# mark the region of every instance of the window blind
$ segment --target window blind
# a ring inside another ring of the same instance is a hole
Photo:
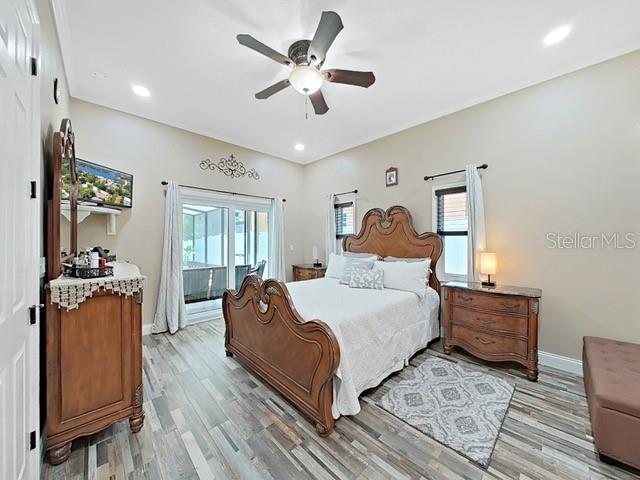
[[[467,235],[468,225],[466,213],[467,201],[466,186],[443,189],[436,191],[437,203],[437,234],[444,236],[462,236]]]
[[[335,205],[336,238],[341,238],[347,235],[354,233],[354,202],[346,202],[344,203],[340,203]]]

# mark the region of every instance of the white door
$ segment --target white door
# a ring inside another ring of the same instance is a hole
[[[37,387],[38,383],[37,348],[37,326],[29,326],[29,307],[38,302],[38,255],[40,230],[38,220],[40,199],[30,199],[30,181],[39,179],[39,155],[38,151],[39,131],[39,99],[37,78],[31,73],[31,58],[36,56],[38,35],[37,14],[33,5],[27,0],[0,0],[0,480],[34,479],[38,477],[39,465],[37,451],[29,448],[30,432],[37,429],[38,419]]]

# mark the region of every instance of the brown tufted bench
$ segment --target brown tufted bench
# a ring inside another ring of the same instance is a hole
[[[596,449],[602,455],[640,469],[640,345],[594,337],[583,337],[583,364],[584,380]]]

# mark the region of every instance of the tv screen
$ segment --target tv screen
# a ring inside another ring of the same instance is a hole
[[[128,208],[132,207],[133,175],[87,161],[76,157],[76,169],[78,192],[78,202],[89,202],[102,205]],[[68,162],[64,162],[62,166],[63,198],[68,199],[71,188],[71,178]]]

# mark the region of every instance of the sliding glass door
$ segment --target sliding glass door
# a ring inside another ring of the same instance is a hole
[[[269,246],[269,214],[265,211],[260,211],[240,209],[235,209],[235,257],[237,265],[247,264],[253,265],[263,261],[268,264]]]
[[[255,274],[266,277],[269,263],[269,222],[270,202],[258,201],[247,197],[231,196],[205,192],[193,193],[189,191],[182,194],[183,234],[183,269],[184,295],[189,320],[193,322],[208,319],[220,314],[222,293],[228,288],[239,289],[245,276],[249,274]]]
[[[183,272],[184,296],[188,313],[196,313],[211,310],[219,309],[222,295],[229,283],[228,264],[228,208],[197,204],[183,204],[182,210],[183,218]]]

